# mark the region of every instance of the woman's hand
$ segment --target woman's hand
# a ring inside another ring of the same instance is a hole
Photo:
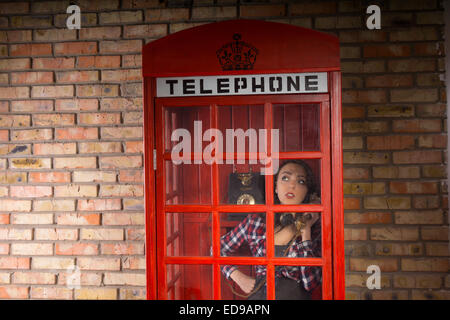
[[[300,234],[301,232],[302,241],[312,240],[311,239],[311,228],[314,223],[318,220],[320,216],[318,212],[313,212],[309,213],[311,215],[311,219],[310,219],[306,221],[304,227],[301,229]]]
[[[253,290],[256,281],[255,278],[249,276],[245,274],[238,270],[235,270],[230,276],[231,279],[236,282],[243,292],[247,294],[251,292]]]

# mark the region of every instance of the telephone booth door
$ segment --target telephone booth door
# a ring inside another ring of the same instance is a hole
[[[256,280],[253,293],[259,291],[263,299],[283,299],[277,288],[287,278],[296,281],[311,299],[344,299],[343,288],[342,150],[340,136],[340,82],[338,46],[336,38],[306,29],[268,22],[239,20],[216,23],[182,31],[144,46],[143,57],[145,102],[145,126],[147,294],[149,299],[189,300],[216,299],[248,299],[248,294],[229,276],[237,269],[242,275]],[[306,240],[294,237],[283,239],[280,221],[287,214],[296,217],[314,216],[317,220],[311,227]],[[298,191],[282,193],[282,181],[293,173],[283,168],[301,168],[293,184],[302,184],[305,191],[298,202],[288,200]]]

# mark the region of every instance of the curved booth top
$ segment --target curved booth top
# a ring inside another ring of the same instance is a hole
[[[340,63],[339,41],[338,37],[309,29],[280,23],[252,20],[231,20],[202,25],[175,33],[149,43],[143,47],[143,77],[162,77],[202,75],[260,73],[301,72],[340,71]]]

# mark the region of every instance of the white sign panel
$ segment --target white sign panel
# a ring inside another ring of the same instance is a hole
[[[221,76],[174,77],[162,78],[157,78],[157,97],[174,97],[197,96],[236,95],[275,94],[319,93],[325,93],[328,91],[327,84],[327,72],[320,72],[317,73],[270,74]]]

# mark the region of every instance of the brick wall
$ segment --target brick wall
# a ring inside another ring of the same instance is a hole
[[[439,0],[384,1],[380,4],[382,12],[382,30],[368,30],[365,26],[367,1],[197,0],[129,0],[71,1],[81,6],[81,30],[66,29],[68,1],[25,1],[0,1],[0,298],[41,299],[145,299],[145,279],[142,120],[141,48],[145,43],[183,29],[214,21],[237,18],[261,19],[293,24],[335,34],[340,37],[343,75],[343,123],[347,299],[450,299],[446,157],[447,134],[444,78],[443,10]],[[367,265],[379,265],[382,272],[382,290],[370,290],[366,288]],[[69,285],[74,265],[81,271],[81,288],[73,288]]]

